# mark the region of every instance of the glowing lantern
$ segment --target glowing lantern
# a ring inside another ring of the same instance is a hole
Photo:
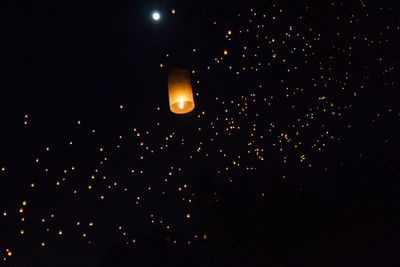
[[[173,68],[170,72],[168,78],[168,83],[169,101],[170,109],[173,113],[180,114],[184,114],[190,112],[194,109],[195,105],[194,102],[190,74],[189,70],[176,68]]]

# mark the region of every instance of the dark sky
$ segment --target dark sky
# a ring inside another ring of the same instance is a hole
[[[237,251],[257,253],[244,266],[265,266],[254,259],[267,254],[263,249],[273,245],[268,232],[285,233],[273,257],[284,252],[283,261],[271,260],[269,266],[301,266],[313,238],[328,229],[344,238],[330,242],[329,250],[361,243],[358,238],[368,230],[372,240],[387,228],[380,248],[367,247],[348,254],[354,264],[363,251],[376,252],[376,258],[385,257],[389,266],[397,266],[392,257],[382,253],[396,247],[388,236],[398,236],[398,211],[392,207],[398,201],[400,152],[399,139],[399,44],[400,21],[397,7],[389,1],[242,1],[236,4],[226,1],[0,1],[0,100],[0,182],[0,266],[115,266],[133,266],[130,257],[121,256],[121,265],[114,264],[112,251],[129,249],[125,255],[158,255],[155,250],[167,246],[150,240],[161,235],[182,253],[192,246],[210,251],[229,251],[222,248],[236,236],[248,236],[238,243],[256,243],[254,236],[263,236],[266,246],[236,246]],[[169,70],[174,67],[190,69],[196,108],[190,114],[176,115],[169,111],[167,79]],[[222,202],[215,207],[215,228],[207,225],[209,203]],[[317,223],[306,232],[307,220],[320,222],[322,212],[327,226]],[[198,258],[189,258],[185,266],[200,266]],[[162,15],[159,21],[152,20],[151,13],[156,10]],[[201,266],[235,266],[222,261],[215,265],[202,263]],[[161,266],[179,266],[166,261]],[[137,266],[147,266],[138,259]],[[245,235],[253,228],[253,235]]]

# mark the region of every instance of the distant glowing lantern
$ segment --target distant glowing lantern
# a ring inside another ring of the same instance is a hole
[[[168,78],[168,83],[169,101],[170,109],[173,113],[180,114],[184,114],[192,111],[195,106],[193,98],[193,94],[192,90],[191,79],[189,70],[185,69],[173,68],[170,72]]]

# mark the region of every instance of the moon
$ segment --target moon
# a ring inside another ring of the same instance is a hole
[[[156,11],[157,12],[153,12],[152,16],[153,20],[158,21],[160,18],[160,13]]]

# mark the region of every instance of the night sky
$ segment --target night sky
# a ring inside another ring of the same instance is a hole
[[[399,105],[400,65],[400,13],[394,1],[344,0],[321,0],[210,1],[51,1],[45,0],[33,1],[7,0],[0,3],[0,266],[183,266],[187,267],[228,266],[400,266],[400,196],[400,110]],[[174,67],[190,70],[195,106],[191,113],[179,115],[170,112],[168,98],[168,73]],[[153,20],[152,12],[159,12],[160,20]]]

